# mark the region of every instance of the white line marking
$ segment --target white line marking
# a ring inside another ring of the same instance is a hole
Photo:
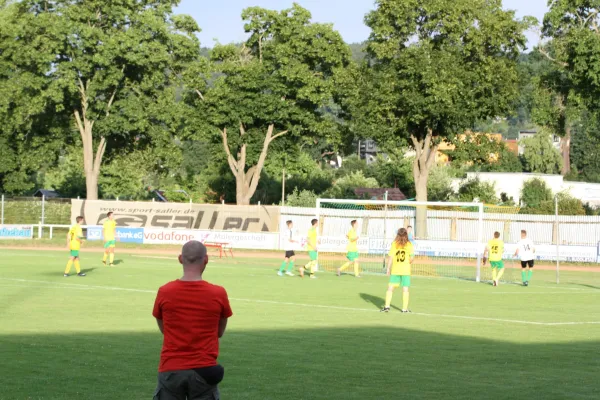
[[[600,321],[553,322],[542,322],[485,317],[466,316],[445,314],[421,313],[416,312],[410,314],[417,316],[433,317],[482,321],[544,326],[579,325],[593,325],[600,324]],[[49,281],[20,279],[16,278],[0,278],[0,280],[29,283],[27,282],[49,284],[43,287],[62,289],[68,288],[81,289],[99,289],[117,291],[121,291],[156,294],[156,290],[150,290],[116,287],[92,285],[83,284],[61,283]],[[336,310],[347,311],[368,312],[373,313],[378,311],[368,308],[358,308],[338,306],[298,303],[267,300],[238,298],[230,298],[230,300],[237,301],[264,304],[282,305],[298,307],[316,308]]]

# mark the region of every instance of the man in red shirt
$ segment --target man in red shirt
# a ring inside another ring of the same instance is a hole
[[[201,278],[208,262],[206,246],[197,241],[190,241],[183,246],[179,261],[183,266],[183,277],[159,288],[152,315],[156,318],[160,331],[164,335],[159,367],[158,383],[153,400],[219,400],[218,384],[223,378],[225,369],[217,363],[219,348],[219,339],[224,334],[228,319],[232,314],[227,294],[223,287],[210,284]]]

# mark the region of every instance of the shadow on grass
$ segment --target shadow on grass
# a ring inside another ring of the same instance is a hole
[[[600,384],[597,373],[600,363],[597,353],[600,341],[534,344],[524,344],[421,331],[389,326],[357,327],[341,327],[319,329],[236,331],[232,328],[221,341],[221,361],[227,372],[221,388],[223,399],[249,400],[354,399],[380,400],[397,398],[420,399],[593,399],[600,393]],[[156,372],[162,337],[158,332],[78,333],[29,335],[31,334],[0,335],[4,362],[0,364],[3,379],[1,399],[143,399],[151,397],[156,381]],[[397,314],[381,315],[389,321],[416,317]]]
[[[116,266],[118,265],[125,264],[124,260],[119,259],[115,259],[113,264]]]
[[[580,283],[576,284],[576,285],[588,288],[600,290],[600,286],[591,285],[587,284],[578,284]]]
[[[365,293],[360,293],[360,297],[366,302],[372,304],[375,308],[380,309],[385,305],[385,301],[383,298]],[[395,297],[402,299],[402,291],[400,290],[395,292]],[[401,308],[399,308],[392,303],[390,307],[391,308],[396,310],[401,311]]]

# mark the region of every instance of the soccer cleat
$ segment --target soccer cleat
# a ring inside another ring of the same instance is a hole
[[[86,276],[86,274],[82,272],[81,272],[76,275],[82,277]]]
[[[285,275],[290,276],[295,276],[292,272],[288,271],[285,273]]]
[[[356,275],[355,278],[362,278],[362,276],[360,275]]]
[[[62,275],[65,277],[69,277],[71,275],[67,274]]]
[[[383,307],[380,311],[380,312],[384,312],[386,313],[390,311],[390,308],[388,307]]]
[[[283,272],[279,271],[277,274],[279,275],[277,276],[283,276],[284,275]]]
[[[310,279],[316,279],[318,278],[314,275],[310,275]]]
[[[341,276],[341,268],[337,268],[337,269],[336,273],[338,277]]]
[[[111,267],[113,267],[116,266],[112,263],[108,265]]]
[[[496,282],[494,279],[493,284],[494,287],[497,286],[497,280]]]
[[[401,310],[401,313],[412,313],[412,311],[408,309],[404,310]]]

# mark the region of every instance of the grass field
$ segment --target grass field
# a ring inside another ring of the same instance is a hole
[[[553,271],[536,271],[531,286],[503,285],[498,288],[461,280],[412,278],[410,315],[401,314],[396,308],[390,314],[379,314],[386,288],[385,277],[367,276],[362,279],[323,273],[315,280],[276,276],[277,259],[211,260],[204,279],[227,287],[234,313],[222,342],[220,362],[226,367],[226,377],[221,386],[222,399],[452,399],[598,399],[600,391],[600,274],[591,272],[566,272],[561,275],[564,284],[555,286]],[[82,266],[89,276],[63,278],[66,252],[0,249],[0,399],[151,399],[162,338],[150,313],[157,287],[181,275],[176,260],[163,256],[118,254],[116,268],[102,267],[99,253],[82,253]],[[399,291],[394,300],[396,307],[402,301]]]

